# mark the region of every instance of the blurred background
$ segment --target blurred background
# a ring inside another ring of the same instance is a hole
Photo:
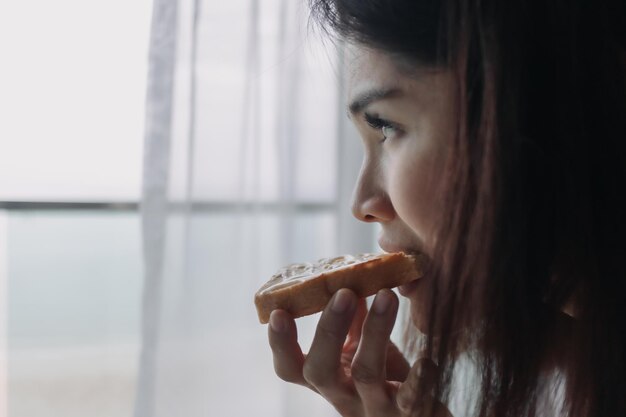
[[[156,0],[110,1],[68,0],[2,0],[0,10],[0,416],[103,416],[336,416],[333,410],[308,390],[283,383],[274,375],[264,326],[259,325],[253,303],[254,291],[284,264],[346,253],[375,251],[374,229],[351,218],[349,207],[352,187],[361,162],[360,144],[345,115],[341,45],[333,44],[310,25],[305,0]],[[303,349],[307,349],[316,320],[315,316],[299,320]]]

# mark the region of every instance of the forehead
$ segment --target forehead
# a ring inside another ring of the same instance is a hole
[[[431,74],[435,74],[435,70],[413,64],[380,50],[363,47],[354,44],[347,47],[346,54],[347,97],[358,96],[361,92],[371,89],[396,89],[408,93],[414,90],[426,87]]]
[[[389,56],[379,51],[352,45],[347,48],[346,58],[346,70],[349,95],[363,89],[384,85],[388,87],[399,87],[402,82],[402,75],[394,65]]]

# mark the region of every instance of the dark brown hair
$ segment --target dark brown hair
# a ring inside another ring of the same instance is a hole
[[[437,245],[433,258],[433,286],[430,334],[439,334],[438,343],[427,347],[443,369],[436,394],[445,400],[449,393],[455,351],[469,349],[478,353],[481,385],[476,416],[535,416],[543,378],[547,369],[557,369],[565,376],[564,414],[574,417],[626,415],[626,8],[623,0],[506,0],[310,0],[314,18],[325,28],[344,39],[407,58],[419,65],[449,68],[455,72],[459,88],[458,133],[448,161]],[[560,310],[567,300],[575,300],[576,320],[567,320]],[[556,339],[566,342],[555,347]]]

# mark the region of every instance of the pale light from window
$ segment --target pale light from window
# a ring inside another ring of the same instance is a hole
[[[7,0],[0,3],[0,92],[0,200],[136,200],[140,195],[145,89],[151,4],[151,0],[110,0],[106,1],[58,0],[53,2],[46,0]]]

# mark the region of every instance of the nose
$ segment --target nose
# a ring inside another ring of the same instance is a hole
[[[352,212],[356,219],[366,222],[387,222],[391,220],[395,217],[395,210],[383,184],[380,173],[376,173],[377,169],[365,161],[358,178],[353,195]]]

